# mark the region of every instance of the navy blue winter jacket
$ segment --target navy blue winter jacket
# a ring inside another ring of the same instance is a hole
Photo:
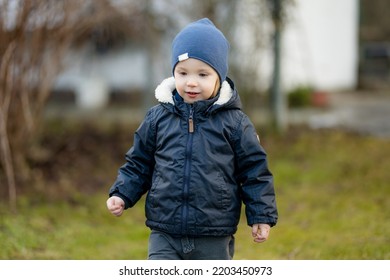
[[[152,229],[156,229],[178,236],[221,236],[235,234],[239,222],[242,203],[244,203],[248,226],[259,222],[274,225],[277,221],[277,213],[272,175],[268,168],[266,154],[260,143],[254,127],[247,116],[241,110],[241,103],[232,81],[228,79],[223,83],[219,94],[212,100],[198,101],[191,105],[175,98],[175,86],[173,77],[163,81],[156,89],[156,97],[159,103],[148,111],[144,120],[136,132],[134,138],[134,146],[126,153],[126,162],[120,169],[116,181],[111,188],[109,195],[115,195],[124,199],[127,208],[131,207],[140,199],[143,194],[147,193],[145,209],[146,215],[146,225]]]

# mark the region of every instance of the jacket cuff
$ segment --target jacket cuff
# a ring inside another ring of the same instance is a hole
[[[248,225],[251,226],[254,224],[267,224],[271,226],[269,227],[272,227],[276,225],[277,221],[278,220],[271,219],[268,219],[264,220],[257,220],[259,221],[252,220],[248,220]]]
[[[120,198],[124,201],[125,205],[125,209],[128,209],[129,208],[131,204],[129,200],[126,196],[123,195],[118,192],[113,192],[115,193],[112,193],[108,196],[111,196],[109,197],[116,196]]]

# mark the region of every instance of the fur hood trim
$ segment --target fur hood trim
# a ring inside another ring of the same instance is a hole
[[[160,85],[158,85],[155,91],[155,96],[158,101],[162,103],[168,103],[173,105],[175,104],[174,102],[172,93],[175,88],[175,81],[173,76],[162,81]],[[232,98],[233,94],[233,89],[232,89],[227,81],[223,81],[220,91],[219,96],[215,103],[212,105],[223,105],[225,104]]]

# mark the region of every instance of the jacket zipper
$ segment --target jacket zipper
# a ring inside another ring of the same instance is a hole
[[[189,128],[189,133],[193,133],[194,131],[194,127],[193,114],[193,110],[191,106],[190,114],[188,122]]]
[[[188,199],[190,180],[191,161],[192,157],[192,153],[193,135],[194,130],[193,109],[193,105],[190,106],[190,111],[188,121],[188,132],[189,132],[187,141],[186,146],[186,158],[184,172],[184,179],[183,194],[182,223],[182,234],[186,234],[188,229],[188,215],[189,210]]]

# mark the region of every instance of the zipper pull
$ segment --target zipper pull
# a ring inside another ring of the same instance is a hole
[[[193,109],[191,106],[190,113],[188,122],[189,126],[189,133],[193,133],[194,132],[194,128],[193,113]]]

